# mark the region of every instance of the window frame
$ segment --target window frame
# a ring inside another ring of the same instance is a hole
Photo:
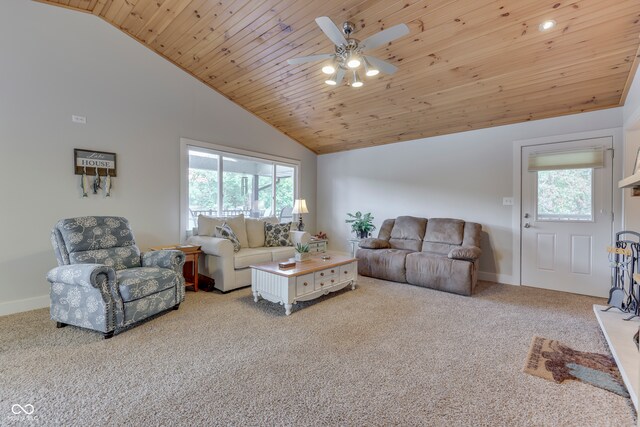
[[[190,235],[189,222],[189,184],[188,180],[189,160],[189,147],[199,148],[210,151],[214,154],[219,156],[218,185],[218,210],[222,209],[223,204],[223,186],[222,175],[224,171],[223,160],[224,157],[267,163],[273,165],[272,180],[272,204],[275,215],[276,197],[276,166],[279,165],[293,168],[294,172],[294,200],[299,198],[299,192],[300,170],[301,162],[300,160],[283,157],[222,145],[185,138],[180,138],[180,202],[179,206],[180,214],[179,228],[180,232],[180,241],[183,242]]]

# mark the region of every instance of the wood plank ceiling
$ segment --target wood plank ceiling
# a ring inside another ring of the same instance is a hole
[[[98,15],[281,131],[320,154],[618,106],[622,105],[638,62],[640,6],[639,0],[483,0],[463,1],[441,0],[335,0],[313,1],[275,0],[38,0]],[[370,53],[399,67],[396,75],[367,78],[362,88],[326,86],[319,62],[293,66],[286,63],[289,58],[333,51],[333,46],[313,21],[317,16],[328,16],[338,25],[348,19],[358,26],[354,37],[361,40],[385,28],[404,22],[411,28],[411,34]],[[539,32],[538,25],[548,18],[559,24],[549,32]]]

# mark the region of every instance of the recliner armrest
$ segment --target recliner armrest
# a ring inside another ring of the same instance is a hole
[[[181,250],[159,250],[157,251],[151,251],[142,254],[141,258],[142,266],[145,267],[155,267],[171,269],[179,273],[182,273],[182,268],[185,262],[186,256]]]
[[[462,247],[452,248],[448,255],[448,258],[453,259],[458,259],[463,260],[474,261],[478,259],[482,253],[481,249],[475,246],[460,246]]]
[[[116,284],[116,274],[114,268],[101,264],[74,264],[72,265],[65,265],[56,267],[50,270],[47,275],[47,280],[51,283],[62,283],[68,285],[72,285],[96,288],[101,289],[103,283],[106,279],[110,289]]]
[[[359,241],[359,247],[367,249],[383,249],[391,247],[387,240],[376,238],[367,238]]]

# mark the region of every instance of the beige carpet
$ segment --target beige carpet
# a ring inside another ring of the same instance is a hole
[[[98,334],[71,327],[57,330],[46,309],[0,318],[0,425],[269,425],[589,426],[634,426],[635,416],[629,400],[581,382],[554,383],[522,373],[522,365],[534,334],[559,340],[574,348],[607,354],[608,350],[590,307],[600,299],[507,285],[482,284],[474,298],[463,297],[407,285],[362,278],[356,291],[345,290],[297,308],[289,318],[284,316],[284,308],[265,301],[255,304],[248,289],[228,294],[189,292],[182,307],[105,341]],[[33,404],[33,421],[11,416],[11,406]]]

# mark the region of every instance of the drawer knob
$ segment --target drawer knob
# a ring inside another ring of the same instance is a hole
[[[320,285],[321,286],[323,286],[325,284],[321,282]]]
[[[334,283],[336,281],[333,279],[331,279],[331,283]]]
[[[348,274],[348,272],[346,271],[344,271],[344,274]]]
[[[307,286],[308,284],[309,283],[305,282],[304,281],[303,286]]]
[[[336,270],[331,270],[331,273],[334,273],[335,271]]]
[[[320,276],[324,276],[324,273],[322,272],[321,271]]]

